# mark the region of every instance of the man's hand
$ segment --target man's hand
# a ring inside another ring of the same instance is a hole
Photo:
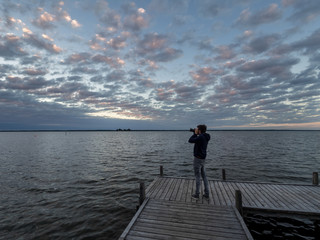
[[[199,129],[197,128],[195,128],[195,134],[198,135],[199,135]]]

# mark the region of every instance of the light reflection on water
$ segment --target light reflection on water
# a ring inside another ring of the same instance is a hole
[[[106,239],[117,238],[133,216],[138,199],[138,183],[143,181],[148,185],[159,173],[159,166],[163,165],[167,176],[193,177],[192,162],[192,145],[187,142],[190,132],[33,132],[31,133],[0,133],[0,231],[5,239],[30,239],[47,238]],[[227,169],[227,179],[267,182],[311,183],[312,172],[319,171],[320,155],[319,131],[217,131],[210,133],[212,137],[208,147],[207,172],[209,178],[221,178],[221,168]]]

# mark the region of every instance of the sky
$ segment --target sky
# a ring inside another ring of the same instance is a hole
[[[202,1],[183,0],[119,1],[92,0],[40,1],[32,0],[18,1],[0,0],[0,130],[84,130],[129,128],[133,130],[155,129],[182,130],[204,123],[211,129],[320,129],[320,5],[318,0],[293,0],[271,1],[244,0]]]

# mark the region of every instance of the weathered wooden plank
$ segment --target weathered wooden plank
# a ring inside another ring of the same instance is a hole
[[[180,186],[179,184],[179,189],[177,194],[176,201],[181,201],[183,191],[184,187],[184,185],[186,181],[185,179],[181,179]]]
[[[219,188],[220,186],[221,192],[222,193],[225,200],[225,205],[229,205],[229,206],[233,204],[232,198],[229,197],[228,193],[224,187],[223,183],[220,181],[218,183]]]
[[[303,198],[300,197],[301,194],[298,194],[291,186],[291,189],[288,189],[287,186],[284,186],[278,185],[278,189],[285,194],[286,194],[287,198],[286,199],[288,203],[289,204],[288,209],[307,209],[312,210],[312,208],[309,208],[308,204],[304,204],[304,202]],[[292,190],[294,191],[291,191]]]
[[[224,185],[225,190],[228,194],[229,198],[231,202],[231,204],[229,205],[234,205],[235,203],[235,189],[232,189],[234,188],[230,186],[232,185],[225,181],[223,182],[222,183],[223,187]]]
[[[138,210],[126,228],[120,237],[119,240],[124,240],[126,236],[129,232],[140,215],[145,207],[149,200],[150,199],[146,199],[143,203],[139,208]]]
[[[220,205],[218,206],[222,205],[220,204],[220,200],[218,196],[218,194],[216,188],[214,184],[214,181],[209,181],[210,190],[211,192],[212,204],[216,205]]]
[[[176,216],[171,218],[170,217],[169,221],[167,216],[159,215],[154,215],[146,214],[142,213],[140,217],[145,220],[149,220],[165,222],[174,222],[182,224],[194,225],[198,225],[201,220],[203,221],[204,219],[183,218],[180,218]],[[240,225],[239,225],[237,221],[232,221],[216,219],[211,219],[209,223],[209,221],[207,221],[201,224],[204,227],[218,227],[232,229],[242,229]]]
[[[235,193],[235,190],[240,190],[242,193],[242,198],[243,206],[248,206],[255,205],[254,198],[254,197],[250,191],[241,184],[233,182],[229,182],[233,187]]]
[[[194,181],[192,181],[190,194],[191,196],[190,198],[192,203],[201,203],[201,198],[198,199],[200,200],[196,200],[192,198],[192,193],[193,194],[195,193],[196,185],[196,181],[194,178]],[[201,190],[201,180],[200,182],[200,192]]]
[[[157,195],[162,188],[162,184],[163,185],[165,180],[167,179],[162,177],[160,179],[159,177],[156,183],[156,186],[153,192],[150,194],[150,198],[156,198]]]
[[[164,192],[167,185],[170,180],[170,178],[162,178],[162,184],[160,185],[159,186],[158,192],[155,197],[157,199],[161,198],[162,194],[163,196],[163,192]]]
[[[189,181],[191,180],[185,179],[184,186],[183,185],[183,190],[181,198],[181,201],[186,202],[187,194],[188,193]]]
[[[149,197],[151,193],[155,190],[158,182],[159,177],[156,177],[147,188],[146,191],[146,197]]]
[[[245,234],[243,233],[245,232],[235,233],[231,233],[227,231],[227,230],[223,232],[215,231],[207,231],[203,230],[199,231],[199,230],[195,228],[198,226],[193,226],[193,228],[181,228],[173,226],[165,225],[155,225],[143,224],[143,226],[139,226],[139,225],[133,227],[134,232],[135,231],[144,232],[155,233],[163,235],[168,235],[172,236],[183,237],[186,239],[191,239],[189,238],[198,239],[204,239],[206,240],[210,238],[219,237],[224,237],[225,239],[229,238],[234,239],[247,239]]]
[[[282,187],[284,191],[289,192],[287,193],[291,195],[291,200],[295,202],[297,206],[295,206],[295,208],[308,210],[313,211],[317,209],[319,209],[319,201],[318,203],[318,207],[314,208],[312,202],[313,202],[313,198],[308,194],[303,191],[296,186],[297,187],[289,187],[291,188],[286,187]]]
[[[276,208],[280,206],[276,201],[276,198],[273,197],[273,193],[272,189],[267,186],[269,185],[264,184],[262,185],[258,185],[257,191],[258,190],[259,190],[263,198],[265,199],[266,203],[264,206],[265,207],[269,207]]]
[[[257,198],[256,192],[258,191],[260,192],[261,190],[257,188],[256,190],[252,189],[252,195],[256,198],[254,199],[256,203],[255,206],[258,207],[262,208],[267,207],[273,206],[278,207],[284,207],[284,206],[280,201],[279,203],[279,199],[274,197],[275,189],[271,188],[267,191],[266,195],[268,195],[270,200],[269,203],[269,205],[265,206],[258,201],[257,201],[256,197]],[[250,184],[248,183],[243,184],[246,186],[247,186]],[[264,191],[268,190],[266,189],[268,188],[264,188]],[[261,199],[260,195],[259,196]]]
[[[177,195],[180,185],[180,183],[182,179],[176,179],[174,187],[172,190],[172,193],[169,199],[166,200],[176,200]]]
[[[247,239],[249,240],[253,240],[253,236],[252,238],[250,231],[249,233],[249,230],[246,225],[243,219],[238,211],[235,206],[233,206],[234,210],[239,221],[245,233]]]
[[[271,188],[273,192],[273,197],[274,195],[277,202],[280,206],[280,208],[287,209],[291,208],[287,206],[289,206],[289,205],[288,201],[285,199],[289,197],[276,186],[278,185],[271,185],[270,183],[269,187]]]
[[[216,181],[214,183],[214,187],[216,191],[217,195],[219,199],[220,205],[223,206],[227,205],[226,202],[226,198],[225,200],[224,196],[222,192],[222,189],[220,188],[219,183],[220,182]]]
[[[175,236],[169,235],[163,235],[155,233],[143,232],[133,232],[132,235],[134,236],[138,236],[142,237],[146,240],[156,239],[159,240],[184,240],[188,239],[192,240],[193,239],[197,240],[198,239],[196,235],[194,239],[194,236],[184,237]],[[208,238],[206,239],[223,240],[230,240],[235,238],[228,238],[215,236],[212,238]]]
[[[211,224],[209,225],[202,225],[204,224],[199,225],[198,223],[197,228],[200,231],[204,230],[209,231],[217,231],[221,232],[228,231],[228,232],[237,234],[237,233],[241,232],[242,228],[242,226],[238,225],[232,225],[235,227],[231,228],[227,225],[223,224],[221,224],[217,219],[217,223],[220,223],[220,224],[221,225],[212,224],[215,222],[210,222]],[[173,226],[183,228],[193,228],[195,225],[195,223],[189,224],[191,223],[171,222],[164,221],[158,220],[148,219],[144,218],[140,218],[139,220],[138,218],[138,222],[142,224],[146,223],[151,224],[162,225],[166,225],[170,224],[170,226]]]
[[[186,195],[186,202],[191,202],[193,191],[192,193],[193,189],[193,181],[195,180],[188,180],[188,187]]]
[[[204,216],[207,220],[212,219],[218,218],[221,220],[233,221],[235,216],[234,215],[226,215],[226,213],[222,213],[208,214],[203,212],[195,211],[192,212],[185,209],[180,210],[173,208],[170,209],[170,214],[169,211],[164,211],[164,209],[163,209],[148,207],[149,208],[144,210],[143,214],[150,215],[154,215],[168,217],[169,219],[169,216],[173,218],[179,217],[184,218],[191,218],[198,219],[202,220]]]
[[[257,206],[257,203],[255,201],[255,197],[249,188],[247,188],[245,184],[241,183],[235,183],[235,185],[238,189],[239,190],[244,194],[242,194],[243,200],[243,204],[250,206]]]
[[[208,207],[204,205],[200,204],[194,205],[196,204],[190,203],[184,203],[172,201],[164,201],[153,199],[153,200],[150,204],[149,202],[149,206],[154,206],[152,205],[159,206],[163,205],[166,207],[175,206],[173,207],[179,208],[179,207],[183,208],[187,207],[189,209],[194,209],[206,211],[212,211],[216,212],[225,211],[226,206],[212,206]]]
[[[128,240],[146,240],[146,238],[145,237],[130,235],[129,235],[125,238]]]
[[[209,196],[209,202],[208,203],[209,205],[213,205],[214,203],[214,199],[211,187],[210,182],[208,179]]]
[[[256,202],[258,206],[262,208],[268,206],[268,204],[265,200],[263,193],[264,190],[262,188],[261,189],[259,184],[251,183],[253,184],[246,184],[246,185],[250,190],[251,188],[252,193],[255,198],[255,202]]]
[[[170,189],[175,179],[174,178],[170,178],[169,178],[167,183],[166,181],[166,185],[162,194],[159,198],[160,199],[165,199],[167,195],[170,195]]]
[[[317,203],[319,203],[320,201],[320,187],[318,186],[296,186],[297,191],[301,192],[303,194],[301,195],[307,196],[309,197]]]

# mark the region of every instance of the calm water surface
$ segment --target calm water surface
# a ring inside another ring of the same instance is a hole
[[[117,239],[133,216],[138,202],[138,183],[144,181],[147,185],[158,175],[160,165],[164,165],[165,175],[188,177],[193,177],[192,160],[192,145],[187,142],[190,132],[27,132],[23,133],[15,132],[9,133],[1,132],[0,140],[0,239]],[[227,179],[281,183],[298,183],[311,184],[312,172],[320,170],[320,131],[210,131],[212,139],[208,146],[207,175],[211,178],[221,178],[221,168],[227,169]]]

